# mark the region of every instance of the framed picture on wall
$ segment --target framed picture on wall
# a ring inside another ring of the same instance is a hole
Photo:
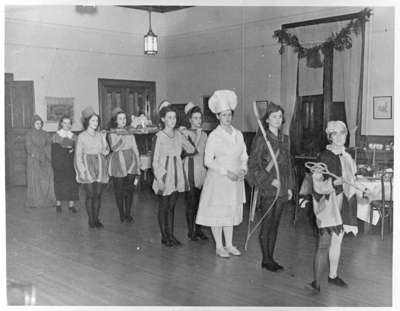
[[[61,117],[65,115],[70,117],[73,121],[74,115],[74,98],[72,97],[50,97],[46,96],[45,98],[47,109],[47,122],[57,122],[59,121]]]
[[[390,96],[374,96],[373,99],[373,119],[392,119],[392,97]]]

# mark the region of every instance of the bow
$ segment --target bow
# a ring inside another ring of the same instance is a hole
[[[262,134],[268,149],[271,155],[272,160],[275,167],[277,179],[279,182],[274,199],[264,214],[260,219],[256,225],[250,231],[250,224],[254,219],[255,209],[257,204],[251,201],[248,223],[248,230],[245,244],[244,249],[247,250],[247,245],[252,235],[257,229],[269,212],[271,211],[279,196],[281,186],[280,183],[280,173],[279,168],[275,154],[273,149],[268,139],[264,128],[261,122],[258,111],[256,102],[255,101],[252,103],[253,107],[253,111],[255,116],[257,120],[258,126]],[[258,192],[256,188],[252,194],[252,201],[257,200],[257,196]]]

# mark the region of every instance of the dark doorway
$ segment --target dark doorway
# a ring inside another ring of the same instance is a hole
[[[29,128],[31,128],[31,121],[34,111],[34,85],[33,81],[17,81],[13,80],[13,74],[5,73],[5,110],[6,158],[6,184],[12,186],[17,186],[26,185],[26,158],[27,156],[25,148],[25,135]]]
[[[114,108],[119,107],[125,111],[129,116],[134,115],[138,116],[143,113],[147,118],[152,120],[153,124],[156,124],[156,99],[155,82],[151,81],[138,81],[126,80],[104,79],[98,79],[99,93],[99,111],[101,119],[101,127],[106,129],[111,118],[111,113]]]

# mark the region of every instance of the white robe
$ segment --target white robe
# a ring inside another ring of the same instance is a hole
[[[200,199],[199,207],[196,219],[197,224],[208,226],[228,226],[237,225],[241,223],[243,215],[243,205],[246,201],[244,184],[244,180],[238,181],[233,181],[228,178],[227,173],[228,170],[236,173],[243,169],[247,172],[247,163],[248,157],[242,133],[234,128],[232,134],[228,133],[219,126],[209,135],[206,145],[204,163],[208,169]]]

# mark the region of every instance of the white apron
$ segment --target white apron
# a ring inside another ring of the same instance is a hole
[[[205,153],[205,164],[208,168],[200,200],[199,207],[196,219],[197,224],[208,226],[229,226],[241,224],[243,213],[243,205],[246,201],[245,194],[244,181],[232,181],[227,176],[227,170],[237,173],[242,169],[247,170],[247,161],[248,157],[243,137],[241,132],[233,128],[233,133],[229,134],[219,126],[209,135],[206,146]]]

